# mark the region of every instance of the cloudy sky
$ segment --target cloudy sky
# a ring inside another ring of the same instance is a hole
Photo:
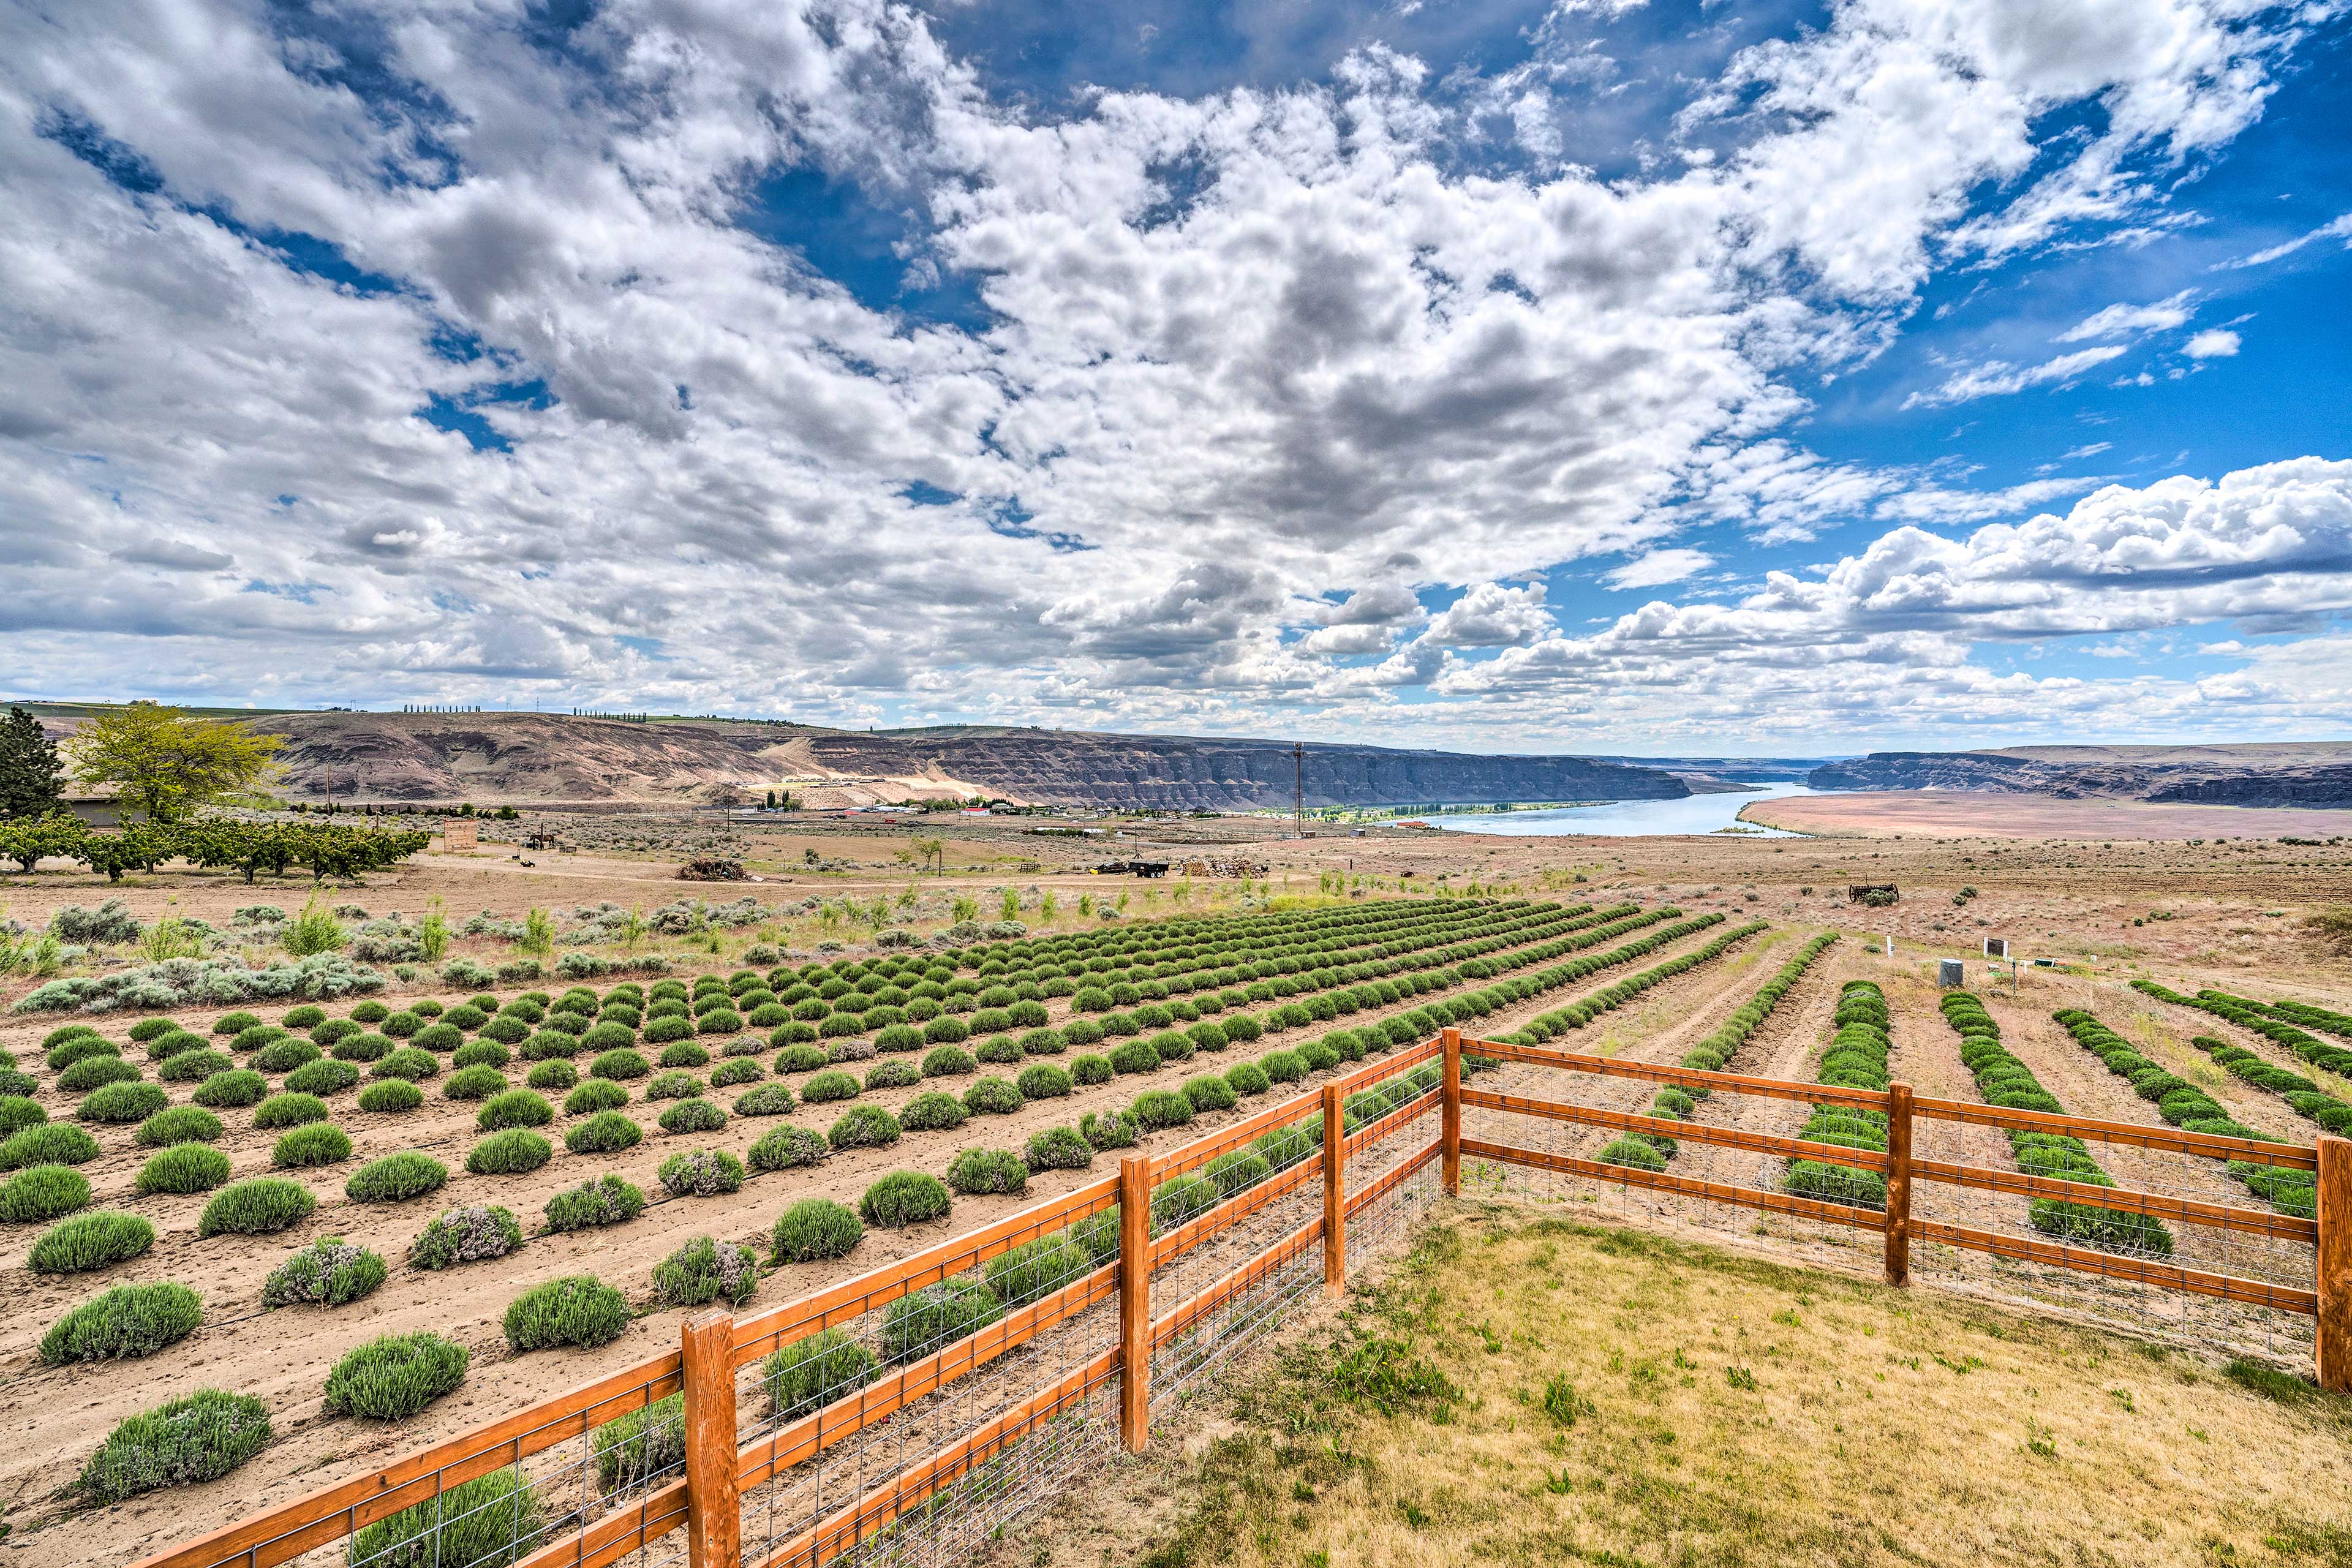
[[[1512,751],[1817,752],[1879,745],[2345,736],[2352,710],[2352,26],[2346,0],[1853,0],[1846,4],[1266,0],[0,0],[0,692],[305,705],[426,701],[711,710],[859,725],[966,721],[1351,739]]]

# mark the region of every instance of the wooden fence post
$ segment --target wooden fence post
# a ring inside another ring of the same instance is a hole
[[[2315,1273],[2317,1305],[2317,1365],[2321,1385],[2337,1393],[2352,1394],[2352,1140],[2323,1134],[2317,1141],[2316,1217],[2318,1229]]]
[[[1462,1135],[1462,1033],[1458,1027],[1447,1026],[1442,1032],[1443,1069],[1442,1094],[1442,1178],[1444,1189],[1448,1195],[1459,1195]]]
[[[1888,1117],[1885,1190],[1884,1268],[1887,1283],[1897,1286],[1907,1285],[1911,1213],[1911,1169],[1913,1137],[1913,1089],[1906,1081],[1888,1085]]]
[[[1148,1156],[1129,1155],[1121,1158],[1119,1173],[1120,1213],[1119,1229],[1120,1426],[1122,1447],[1129,1452],[1141,1452],[1148,1444],[1148,1406],[1151,1342],[1150,1164]]]
[[[725,1311],[710,1311],[687,1321],[681,1331],[684,1460],[688,1495],[688,1552],[690,1568],[738,1568],[740,1533],[737,1458],[737,1407],[732,1352],[733,1317]]]
[[[1346,1214],[1345,1193],[1346,1129],[1342,1096],[1338,1084],[1326,1084],[1320,1092],[1323,1124],[1323,1233],[1324,1282],[1326,1294],[1336,1297],[1344,1291],[1346,1270]]]

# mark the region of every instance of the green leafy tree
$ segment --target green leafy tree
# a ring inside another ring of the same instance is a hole
[[[30,711],[20,706],[12,706],[0,724],[0,819],[39,818],[65,809],[62,795],[63,772],[57,747]]]
[[[144,701],[101,714],[78,731],[70,742],[75,777],[86,784],[114,784],[123,804],[143,811],[152,822],[178,821],[201,805],[252,788],[265,777],[283,738],[252,732],[229,723],[192,719],[178,710]]]

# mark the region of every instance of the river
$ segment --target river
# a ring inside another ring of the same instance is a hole
[[[1707,835],[1736,825],[1761,837],[1802,837],[1738,821],[1738,810],[1757,801],[1817,794],[1802,784],[1772,782],[1737,794],[1705,794],[1667,800],[1628,800],[1585,806],[1508,813],[1426,816],[1419,820],[1445,830],[1507,836],[1570,836],[1632,837]]]

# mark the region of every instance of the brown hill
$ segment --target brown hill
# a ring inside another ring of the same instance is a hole
[[[1814,769],[1806,781],[1815,789],[1874,791],[1930,789],[1986,791],[2044,795],[2063,799],[2100,799],[2247,806],[2333,808],[2352,805],[2352,742],[2286,742],[2210,746],[2053,746],[1951,752],[1881,752]]]
[[[295,798],[422,802],[719,804],[757,800],[774,788],[820,805],[985,795],[1034,804],[1194,809],[1283,808],[1292,804],[1295,763],[1289,744],[1281,742],[973,727],[857,732],[778,722],[700,721],[640,722],[527,713],[436,714],[320,712],[257,716],[252,726],[285,736],[283,792]],[[1308,744],[1303,761],[1307,805],[1677,798],[1692,793],[1686,783],[1664,772],[1571,757],[1496,757],[1352,745]]]

